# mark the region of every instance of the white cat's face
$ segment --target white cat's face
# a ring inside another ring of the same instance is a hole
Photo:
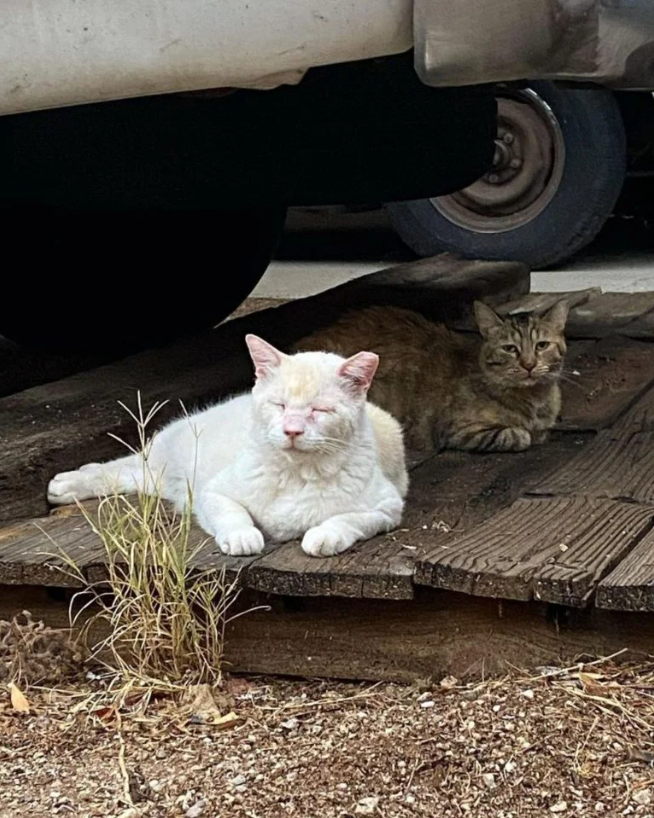
[[[267,441],[276,448],[289,451],[329,454],[343,450],[358,431],[367,393],[378,364],[378,358],[374,353],[362,352],[346,360],[330,353],[310,352],[287,356],[256,336],[249,335],[245,338],[256,370],[256,382],[252,392],[255,416]]]

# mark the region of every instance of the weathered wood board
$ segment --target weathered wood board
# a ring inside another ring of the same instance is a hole
[[[596,603],[599,608],[626,611],[654,611],[654,532],[650,529],[631,552],[597,587]]]
[[[361,604],[416,605],[431,636],[423,603],[430,585],[445,590],[448,601],[482,596],[583,610],[595,599],[606,608],[654,609],[651,530],[654,519],[654,346],[646,342],[599,332],[585,340],[571,341],[563,386],[565,403],[559,429],[548,443],[521,454],[478,455],[454,452],[440,453],[414,470],[403,528],[324,561],[306,557],[297,542],[268,547],[262,557],[225,559],[200,529],[193,529],[192,545],[202,545],[194,560],[197,570],[225,571],[248,592],[267,592],[273,599],[295,597],[292,611],[273,606],[293,636],[302,606],[310,603],[324,633],[333,633],[322,619],[324,597],[339,597],[346,607],[360,599]],[[74,559],[91,582],[104,579],[106,555],[96,535],[75,509],[46,518],[45,484],[54,471],[120,451],[107,432],[130,436],[132,422],[116,403],[141,389],[146,405],[172,396],[192,405],[248,386],[252,370],[241,340],[246,331],[254,331],[282,346],[346,308],[391,301],[416,308],[433,317],[468,314],[473,297],[494,302],[514,298],[503,310],[545,309],[564,296],[578,310],[592,308],[597,315],[609,305],[593,290],[567,294],[536,294],[520,300],[526,281],[524,267],[462,262],[441,257],[376,274],[320,295],[230,322],[215,332],[161,351],[148,353],[0,400],[1,434],[6,444],[0,464],[0,518],[40,517],[0,528],[0,584],[76,587],[80,581],[56,566],[58,548]],[[327,661],[342,662],[317,635],[306,658],[281,635],[275,644],[284,665],[306,668],[312,660],[324,675]],[[386,653],[380,643],[372,642],[382,658],[378,678],[387,678],[404,660],[399,642]],[[239,658],[245,669],[273,669],[252,643]],[[375,679],[368,653],[354,675]],[[273,659],[274,672],[288,672]],[[451,650],[440,641],[439,652]]]
[[[654,640],[654,618],[649,614],[626,614],[593,610],[567,612],[544,604],[493,600],[424,588],[419,590],[416,599],[403,601],[330,598],[286,599],[244,594],[239,601],[240,610],[256,609],[237,618],[227,629],[225,667],[236,671],[266,674],[423,683],[450,675],[468,681],[503,673],[510,668],[534,669],[544,665],[571,665],[583,657],[607,656],[626,649],[625,659],[650,659]],[[0,586],[0,619],[8,619],[26,609],[53,628],[69,626],[69,600],[65,597],[48,595],[44,588]],[[108,634],[98,626],[94,632],[97,640]]]
[[[577,291],[565,292],[531,293],[503,304],[497,310],[499,314],[506,316],[515,316],[527,313],[542,314],[559,302],[563,301],[567,303],[569,310],[587,304],[589,300],[601,296],[601,288],[593,287]]]
[[[654,502],[654,433],[642,432],[618,437],[609,431],[601,432],[571,463],[549,474],[533,488],[532,493],[539,495],[572,495],[583,497],[605,498],[645,503]]]
[[[437,547],[419,559],[415,581],[438,588],[464,592],[470,595],[519,600],[534,599],[577,607],[586,606],[599,580],[632,549],[644,531],[650,527],[654,513],[654,507],[642,507],[634,504],[584,498],[549,497],[541,499],[521,499],[455,542],[445,554]]]
[[[654,344],[613,336],[597,342],[589,341],[571,341],[561,384],[562,392],[562,406],[561,417],[557,427],[562,430],[602,430],[615,422],[654,382]]]
[[[633,334],[634,322],[645,318],[654,308],[654,293],[625,293],[607,292],[584,303],[577,305],[570,312],[566,329],[567,335],[572,338],[601,338],[617,332],[623,332],[631,337],[639,337]],[[644,332],[640,337],[652,337]],[[654,328],[653,324],[650,334]]]

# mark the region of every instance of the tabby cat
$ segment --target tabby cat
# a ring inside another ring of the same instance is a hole
[[[561,401],[559,379],[566,350],[564,331],[568,310],[566,302],[559,302],[542,315],[524,314],[502,318],[487,305],[475,301],[474,310],[480,334],[453,331],[410,310],[390,306],[372,307],[344,315],[333,325],[298,342],[296,350],[324,350],[348,356],[362,347],[380,354],[381,363],[370,393],[370,399],[396,417],[404,425],[407,448],[418,455],[446,448],[485,452],[522,451],[545,440],[558,417]]]

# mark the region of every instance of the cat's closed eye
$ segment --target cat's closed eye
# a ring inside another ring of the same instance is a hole
[[[329,414],[335,412],[334,408],[330,407],[312,407],[312,412],[318,413]]]
[[[502,350],[509,353],[516,354],[518,353],[518,349],[516,345],[512,344],[504,344],[506,345],[502,345]]]
[[[543,351],[549,347],[550,345],[551,347],[551,342],[547,341],[540,341],[536,343],[535,347],[536,351]]]
[[[284,403],[275,401],[271,401],[271,404],[279,408],[283,411],[286,409],[286,405]]]

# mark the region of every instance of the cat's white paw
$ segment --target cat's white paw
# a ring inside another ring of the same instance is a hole
[[[250,526],[232,531],[221,537],[216,539],[217,544],[223,554],[234,556],[249,556],[258,554],[262,552],[264,548],[264,539],[262,533],[255,526]]]
[[[334,526],[325,523],[310,529],[304,534],[301,547],[306,554],[316,557],[328,557],[341,553],[349,548],[352,544],[351,539],[345,536],[343,532]]]
[[[77,471],[63,472],[56,475],[49,483],[47,493],[48,501],[54,505],[64,505],[73,503],[77,501],[87,499],[96,495],[97,472],[98,464],[88,464]]]

